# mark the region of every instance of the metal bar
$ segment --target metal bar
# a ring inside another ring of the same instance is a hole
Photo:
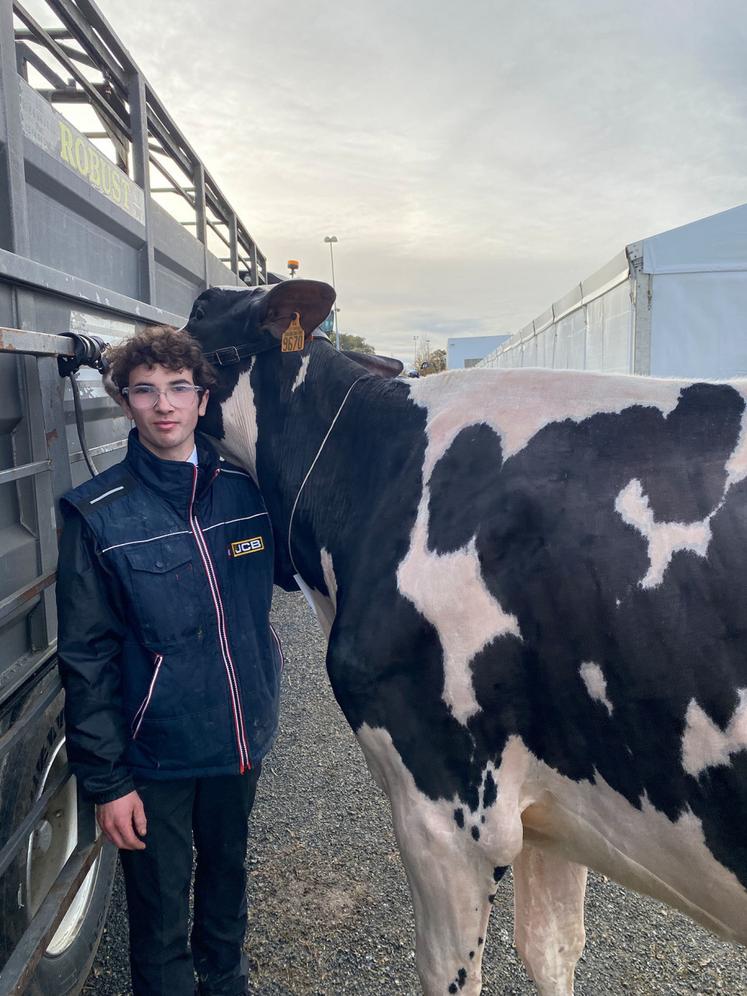
[[[108,23],[103,17],[98,7],[89,0],[77,0],[77,5],[87,22],[98,35],[109,50],[124,68],[127,73],[136,72],[138,67],[132,59],[123,44]]]
[[[233,273],[238,274],[238,221],[235,212],[231,212],[228,221],[229,232],[230,266]]]
[[[0,120],[5,122],[5,145],[0,161],[0,187],[3,191],[3,209],[0,213],[0,245],[14,252],[28,254],[30,245],[26,205],[26,186],[24,156],[24,142],[21,122],[18,89],[18,77],[15,60],[15,44],[13,40],[13,19],[11,3],[3,2],[0,6],[0,101]]]
[[[51,465],[49,460],[42,460],[8,469],[4,471],[0,471],[0,485],[5,484],[51,470]],[[2,618],[1,608],[3,603],[0,601],[0,618]]]
[[[79,6],[67,0],[47,0],[48,4],[63,24],[65,24],[74,38],[89,54],[92,66],[99,69],[105,76],[114,79],[119,86],[123,94],[127,92],[126,67],[114,63],[111,51],[107,50],[95,33],[80,11]]]
[[[53,87],[60,89],[67,89],[67,83],[47,65],[41,57],[26,43],[18,43],[17,48],[19,53],[25,61],[32,65]]]
[[[151,155],[150,161],[172,185],[174,189],[167,191],[177,193],[181,196],[194,208],[196,203],[188,191],[188,188],[182,186],[168,171],[165,166]],[[155,192],[151,187],[151,193]]]
[[[15,352],[24,354],[37,355],[71,356],[74,352],[74,344],[71,339],[63,336],[27,330],[12,329],[0,327],[0,352]]]
[[[91,457],[115,451],[126,447],[128,442],[127,438],[111,443],[87,449]],[[82,462],[85,459],[82,451],[75,451],[70,456],[70,463]]]
[[[49,36],[57,40],[69,40],[73,37],[68,30],[60,28],[51,28],[46,30]],[[15,30],[15,39],[19,41],[33,41],[37,40],[35,35],[31,31],[22,29]]]
[[[50,102],[61,103],[90,103],[90,99],[84,91],[73,86],[64,85],[64,87],[51,89],[43,88],[36,88],[36,92]]]
[[[212,222],[211,220],[207,220],[207,225],[230,250],[231,246],[230,241],[223,232],[221,232],[216,223]]]
[[[175,143],[169,131],[152,112],[149,105],[148,123],[152,137],[162,145],[161,154],[170,156],[176,162],[186,175],[191,175],[191,162],[194,160]],[[152,93],[148,88],[146,97],[150,101]]]
[[[17,0],[13,0],[13,7],[17,15],[27,26],[32,31],[36,33],[38,37],[55,56],[87,94],[92,104],[106,114],[118,128],[126,132],[129,129],[127,125],[99,93],[96,85],[89,82],[84,75],[62,49],[22,6]]]
[[[10,836],[5,845],[0,851],[0,877],[3,875],[16,856],[18,851],[37,824],[51,802],[72,776],[72,771],[68,767],[58,774],[32,806],[23,820]]]
[[[202,243],[203,257],[203,285],[205,289],[209,286],[209,259],[207,245],[207,209],[205,189],[205,170],[201,160],[194,160],[193,183],[196,229],[196,237]]]
[[[258,285],[259,281],[258,260],[258,256],[256,243],[253,242],[251,247],[252,255],[251,281],[254,286]]]
[[[45,674],[45,670],[49,670],[54,664],[56,648],[56,639],[49,646],[38,651],[24,656],[0,674],[0,706],[3,706],[17,694],[25,692],[26,688],[41,681]]]
[[[62,692],[62,686],[59,675],[55,675],[55,680],[47,691],[33,706],[18,719],[0,739],[0,758],[4,756],[18,741],[26,728],[35,722],[46,710]],[[5,700],[10,696],[6,695]]]
[[[57,563],[57,537],[54,516],[55,500],[63,491],[53,491],[53,471],[66,471],[68,475],[67,489],[71,486],[69,467],[66,457],[67,446],[64,431],[61,440],[59,429],[64,424],[62,410],[58,420],[50,420],[48,416],[54,404],[54,395],[62,393],[57,361],[55,357],[26,355],[20,358],[17,367],[22,386],[22,394],[26,399],[26,420],[30,449],[30,463],[50,462],[49,473],[37,473],[30,476],[30,491],[33,503],[34,529],[37,539],[37,575],[44,575],[53,571]],[[32,647],[38,649],[48,646],[56,631],[56,618],[49,591],[44,590],[40,605],[29,617],[29,634]],[[44,374],[54,370],[54,381]]]
[[[151,194],[160,193],[182,193],[186,192],[193,193],[196,189],[193,187],[183,187],[179,186],[178,190],[171,187],[151,187]],[[159,165],[152,159],[151,160],[155,165]]]
[[[66,863],[35,916],[8,960],[0,976],[0,995],[5,996],[22,996],[26,989],[39,962],[90,869],[98,857],[106,839],[101,835],[91,847],[75,850]]]
[[[0,278],[35,289],[80,301],[84,301],[95,309],[104,310],[108,313],[119,313],[129,318],[149,323],[181,325],[186,316],[174,314],[71,275],[44,265],[21,255],[0,249]]]
[[[130,115],[132,132],[133,176],[134,180],[144,191],[145,241],[144,251],[141,252],[141,294],[144,301],[153,304],[156,299],[156,288],[153,231],[150,204],[150,189],[147,109],[144,78],[138,71],[130,75],[129,88]]]
[[[0,623],[4,621],[7,616],[11,614],[20,606],[34,598],[56,581],[56,572],[54,570],[38,577],[23,589],[8,596],[0,602]]]
[[[94,60],[86,53],[64,44],[60,44],[60,49],[74,61],[79,62],[95,70],[99,68]]]
[[[130,132],[129,115],[119,96],[127,99],[129,92],[128,78],[138,71],[136,64],[94,3],[89,0],[46,0],[68,30],[44,30],[16,0],[16,9],[30,30],[18,31],[17,37],[43,44],[67,69],[80,85],[82,90],[61,89],[46,93],[50,99],[69,101],[90,101],[94,109],[104,117],[105,128],[111,123],[116,129],[106,136],[114,140],[121,163],[127,163],[126,146]],[[157,154],[170,157],[188,175],[192,175],[199,158],[147,82],[139,73],[144,85],[147,125],[160,148],[152,148]],[[213,179],[204,169],[205,206],[219,217],[213,223],[223,225],[233,210]],[[75,61],[84,62],[87,56],[111,83],[93,84],[76,68]],[[55,40],[72,38],[85,50],[82,54],[58,44]],[[239,222],[238,242],[251,251],[252,241]],[[255,280],[262,269],[261,262],[254,273]]]

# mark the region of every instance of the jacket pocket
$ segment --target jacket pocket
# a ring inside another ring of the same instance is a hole
[[[141,726],[154,694],[161,668],[164,659],[163,655],[157,654],[154,659],[154,666],[153,675],[146,695],[134,716],[131,725],[132,739],[135,740],[139,734]]]
[[[190,538],[180,537],[178,541],[172,540],[147,543],[124,549],[125,574],[134,611],[133,627],[139,634],[144,644],[154,651],[160,651],[186,641],[193,636],[200,626],[201,604],[193,560],[193,552]]]

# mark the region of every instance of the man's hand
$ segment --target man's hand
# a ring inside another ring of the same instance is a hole
[[[126,795],[107,803],[101,804],[96,807],[98,824],[105,835],[117,848],[129,850],[143,850],[146,845],[139,837],[145,836],[147,829],[147,822],[142,801],[137,792],[133,791]]]

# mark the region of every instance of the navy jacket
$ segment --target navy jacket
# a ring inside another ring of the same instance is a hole
[[[205,437],[197,436],[199,469],[189,462],[163,461],[144,448],[132,430],[126,459],[64,496],[57,589],[60,669],[66,692],[67,755],[86,794],[98,803],[117,798],[134,789],[133,775],[150,780],[240,773],[262,759],[276,735],[281,663],[280,645],[269,624],[273,576],[273,546],[270,522],[257,486],[244,471],[219,459]]]

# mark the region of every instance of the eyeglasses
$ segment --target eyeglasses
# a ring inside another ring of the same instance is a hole
[[[156,406],[161,395],[165,396],[168,402],[175,408],[188,408],[193,404],[195,397],[200,398],[206,388],[189,384],[175,384],[162,391],[152,385],[137,385],[131,388],[127,387],[121,389],[121,393],[126,399],[132,408],[140,410],[147,410]]]

